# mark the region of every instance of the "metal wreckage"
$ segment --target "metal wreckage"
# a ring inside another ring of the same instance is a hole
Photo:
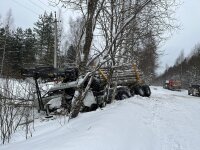
[[[76,95],[76,91],[80,84],[81,83],[85,88],[89,81],[90,75],[84,80],[79,78],[79,74],[78,69],[76,66],[71,65],[61,69],[45,66],[36,67],[33,69],[23,69],[22,74],[25,78],[31,77],[34,79],[35,83],[37,97],[38,111],[46,111],[47,118],[51,114],[61,113],[64,109],[66,113],[70,113],[73,100]],[[144,97],[148,97],[151,95],[151,91],[149,87],[142,79],[142,74],[137,68],[135,64],[131,65],[112,66],[113,72],[111,79],[112,83],[109,89],[107,85],[109,78],[109,67],[103,67],[97,70],[94,74],[93,79],[91,83],[90,88],[85,97],[82,104],[81,112],[86,112],[95,110],[100,107],[101,108],[106,106],[106,104],[111,103],[112,99],[118,100],[122,100],[130,97],[135,95],[139,95]],[[61,82],[55,85],[49,89],[46,93],[42,95],[39,87],[38,80],[41,79],[47,82],[50,81],[61,80]]]

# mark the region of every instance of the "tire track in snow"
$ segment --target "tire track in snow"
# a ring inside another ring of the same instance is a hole
[[[160,99],[152,97],[151,99],[152,101],[150,108],[150,111],[152,115],[151,123],[153,130],[157,136],[158,142],[158,149],[165,150],[184,150],[185,147],[186,149],[186,145],[181,142],[182,137],[178,130],[176,129],[176,125],[174,125],[173,121],[169,119],[170,118],[166,116],[175,113],[173,112],[179,110],[173,105],[174,104],[168,101],[175,97],[172,97],[170,94],[169,96],[165,96],[164,100],[163,97]]]

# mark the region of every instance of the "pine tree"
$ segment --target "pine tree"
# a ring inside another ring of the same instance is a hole
[[[17,28],[17,30],[12,34],[10,39],[13,39],[12,42],[10,40],[10,45],[9,43],[11,50],[10,48],[10,53],[8,53],[9,55],[8,60],[9,58],[11,68],[13,71],[18,72],[18,70],[19,70],[22,63],[22,51],[24,36],[24,30],[23,32],[22,28]]]
[[[73,45],[71,45],[68,49],[66,56],[66,59],[67,63],[75,63],[76,61],[76,53],[75,49]]]
[[[30,66],[34,65],[34,64],[36,60],[36,42],[35,35],[34,35],[32,30],[29,28],[30,29],[26,29],[24,32],[24,38],[22,52],[22,62],[23,66]]]
[[[53,61],[54,47],[54,36],[53,32],[54,28],[53,23],[53,16],[51,12],[49,15],[45,12],[43,16],[42,15],[36,23],[35,22],[35,26],[34,30],[36,34],[37,44],[37,59],[38,63],[48,65],[53,65]]]
[[[144,75],[145,80],[148,84],[149,83],[155,78],[156,74],[155,72],[158,66],[157,63],[158,55],[157,51],[157,47],[156,42],[153,36],[151,31],[147,34],[146,38],[143,41],[143,50],[140,56],[139,63],[139,67],[142,71]]]

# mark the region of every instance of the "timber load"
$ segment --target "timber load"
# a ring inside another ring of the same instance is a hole
[[[100,68],[98,72],[100,80],[102,81],[106,81],[110,80],[112,82],[116,82],[118,86],[123,86],[138,85],[143,84],[144,82],[142,79],[142,75],[141,71],[137,68],[135,64],[131,65],[127,65],[115,66],[111,68],[107,67],[104,67]]]

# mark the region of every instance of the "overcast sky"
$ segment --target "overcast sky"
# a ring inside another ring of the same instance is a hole
[[[159,72],[160,72],[164,71],[166,63],[170,66],[174,64],[175,60],[178,56],[180,54],[181,50],[184,50],[185,57],[189,55],[196,44],[200,43],[200,0],[181,0],[184,2],[183,3],[177,11],[176,15],[181,25],[181,28],[178,32],[174,32],[172,37],[163,44],[159,49],[164,50],[164,55],[159,59],[162,64],[159,70]]]
[[[158,69],[158,73],[163,72],[167,63],[170,66],[174,64],[175,60],[178,56],[179,55],[181,50],[184,50],[185,56],[189,55],[189,54],[193,48],[196,44],[200,43],[200,0],[181,0],[183,1],[183,3],[177,11],[176,15],[178,20],[181,25],[181,30],[177,31],[179,32],[174,32],[172,37],[159,47],[159,50],[164,51],[164,53],[162,57],[161,56],[159,61],[160,65],[160,68]],[[58,7],[53,7],[48,4],[48,0],[0,0],[0,15],[4,18],[9,9],[12,9],[12,13],[14,18],[14,23],[16,27],[20,27],[24,28],[33,27],[33,23],[37,21],[40,14],[44,14],[43,13],[45,9],[47,12],[58,10]],[[68,19],[71,15],[72,18],[75,15],[70,11],[71,12],[64,10],[66,9],[62,9],[64,21],[64,26],[67,27],[68,25]]]

